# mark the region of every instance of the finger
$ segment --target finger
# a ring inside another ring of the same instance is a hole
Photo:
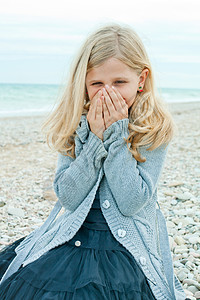
[[[109,114],[111,114],[115,111],[116,111],[115,107],[110,97],[104,87],[103,89],[103,93],[105,100],[107,108],[109,112]]]
[[[112,87],[118,97],[119,101],[118,104],[120,101],[120,104],[121,108],[125,110],[126,112],[128,108],[128,105],[125,100],[120,93],[115,87]],[[120,110],[120,107],[119,108]]]
[[[122,108],[126,108],[127,106],[126,102],[122,96],[121,95],[119,91],[113,86],[112,87],[118,98],[119,102],[117,103],[120,103]]]
[[[107,121],[108,120],[110,115],[105,101],[105,98],[103,98],[102,105],[103,103],[102,107],[103,105],[103,113],[105,121]]]
[[[117,109],[120,105],[121,103],[119,98],[118,100],[118,96],[112,88],[107,85],[105,85],[106,89],[107,92],[111,99],[116,110],[117,110]]]
[[[126,109],[126,103],[125,103],[123,98],[120,93],[119,93],[117,89],[115,89],[112,85],[112,88],[108,86],[108,89],[107,87],[108,92],[112,99],[116,108],[116,112],[117,111],[121,113],[123,113],[123,109]]]
[[[98,101],[96,100],[99,98],[95,99],[93,97],[93,101],[94,100],[90,106],[89,112],[92,119],[95,120],[96,118],[96,110]]]
[[[92,105],[96,102],[98,98],[102,96],[102,92],[100,89],[93,97],[91,100],[91,105]]]
[[[96,102],[96,119],[100,117],[101,119],[102,117],[102,97],[99,97]]]

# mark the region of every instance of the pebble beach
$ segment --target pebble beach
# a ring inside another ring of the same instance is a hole
[[[162,174],[158,186],[158,201],[161,209],[166,219],[172,256],[174,267],[174,271],[182,284],[188,299],[200,299],[200,158],[200,102],[186,102],[184,103],[168,103],[168,107],[171,112],[178,129],[176,134],[170,145]],[[53,183],[57,161],[57,154],[48,147],[40,128],[45,116],[36,117],[20,117],[0,118],[0,147],[1,159],[0,182],[0,250],[20,238],[28,234],[36,228],[43,224],[54,206],[57,199],[53,189]],[[58,215],[63,214],[63,208]]]

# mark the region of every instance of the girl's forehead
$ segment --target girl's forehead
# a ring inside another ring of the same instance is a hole
[[[92,79],[96,77],[97,81],[99,76],[107,77],[107,76],[115,78],[118,77],[127,77],[132,76],[135,71],[127,65],[121,61],[117,59],[111,58],[112,59],[107,59],[105,62],[98,66],[94,67],[88,72],[86,77],[88,80]]]
[[[100,70],[106,68],[111,68],[109,67],[116,68],[126,68],[128,67],[125,63],[118,59],[114,57],[113,57],[106,59],[104,62],[99,65],[96,66],[92,69],[96,70]]]

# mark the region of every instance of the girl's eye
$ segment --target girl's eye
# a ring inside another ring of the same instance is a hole
[[[127,82],[123,81],[118,80],[120,81],[115,81],[116,84],[120,84],[125,83]],[[101,82],[94,82],[96,83],[92,83],[92,85],[99,85],[103,83]]]
[[[126,82],[124,81],[116,81],[117,84],[121,83],[119,84],[124,83]]]
[[[98,85],[103,83],[100,82],[94,82],[96,83],[92,83],[92,85]]]

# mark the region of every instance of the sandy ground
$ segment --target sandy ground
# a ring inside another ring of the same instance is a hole
[[[40,126],[44,117],[30,117],[0,118],[0,151],[1,155],[0,186],[0,249],[27,234],[37,227],[41,225],[48,216],[54,205],[57,200],[52,187],[57,160],[57,153],[49,149],[40,130]],[[200,102],[194,102],[192,103],[175,103],[167,104],[170,110],[178,127],[178,131],[169,148],[165,165],[158,187],[158,199],[161,208],[166,218],[175,272],[184,286],[188,296],[192,299],[196,299],[200,298],[200,210],[199,202],[200,198],[200,163],[199,159],[200,147]]]

